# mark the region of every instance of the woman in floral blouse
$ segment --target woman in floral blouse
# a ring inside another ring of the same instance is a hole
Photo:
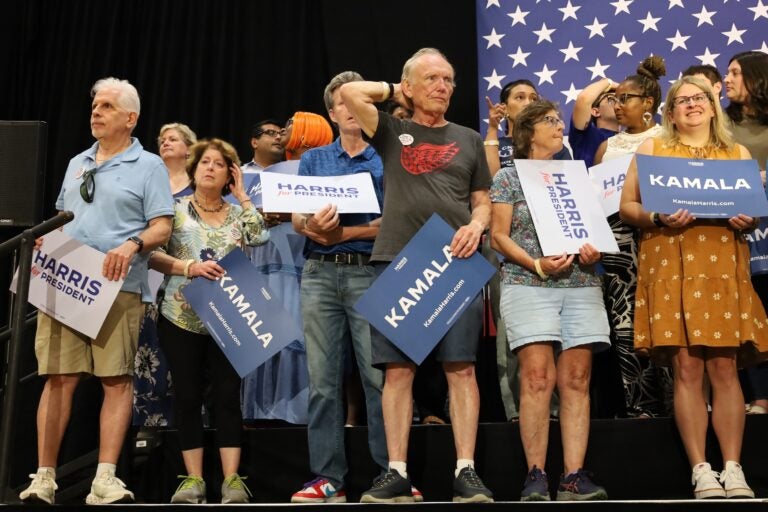
[[[169,360],[176,393],[175,408],[183,459],[188,473],[172,498],[172,503],[205,503],[206,490],[203,478],[203,427],[201,414],[205,377],[210,381],[216,430],[216,443],[219,448],[225,480],[221,490],[223,503],[248,502],[248,492],[237,472],[239,467],[242,423],[239,398],[240,378],[180,292],[194,278],[219,279],[225,270],[216,262],[238,246],[263,244],[269,238],[263,219],[246,194],[237,151],[228,143],[219,139],[202,140],[193,146],[187,167],[192,194],[176,201],[173,233],[164,251],[154,252],[149,265],[166,275],[165,297],[160,310],[159,333],[162,347]],[[240,205],[232,204],[222,198],[231,192]]]

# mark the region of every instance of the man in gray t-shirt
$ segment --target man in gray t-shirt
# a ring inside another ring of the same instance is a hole
[[[433,48],[425,48],[418,51],[405,63],[400,84],[381,82],[353,82],[343,85],[340,90],[342,100],[380,155],[384,164],[385,189],[382,222],[370,261],[382,263],[375,267],[379,274],[434,212],[438,213],[457,230],[450,246],[454,257],[467,258],[475,252],[490,219],[489,191],[491,180],[484,154],[482,140],[477,132],[448,122],[444,117],[454,90],[454,70],[443,54]],[[435,349],[438,360],[442,362],[449,385],[451,416],[458,460],[453,485],[454,501],[473,502],[493,502],[492,495],[474,471],[474,455],[480,398],[473,368],[482,320],[482,302],[479,295],[452,327]],[[382,403],[390,467],[361,498],[362,502],[400,502],[413,500],[406,462],[409,431],[412,414],[412,388],[416,365],[373,327],[371,337],[374,363],[386,369]],[[390,98],[413,109],[412,120],[399,120],[378,111],[374,104]]]

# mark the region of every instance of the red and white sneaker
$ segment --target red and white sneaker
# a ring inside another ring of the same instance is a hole
[[[413,496],[414,502],[423,502],[424,500],[423,494],[415,486],[411,486],[411,491]]]
[[[319,477],[311,481],[304,484],[304,488],[291,496],[291,503],[346,503],[346,497],[344,489],[337,490],[326,478]]]

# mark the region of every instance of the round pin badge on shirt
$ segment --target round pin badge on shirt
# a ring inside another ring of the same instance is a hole
[[[81,167],[77,172],[74,177],[74,179],[79,179],[82,177],[86,170],[84,167]]]
[[[411,145],[414,141],[414,137],[409,134],[405,133],[400,135],[399,134],[399,139],[402,145],[407,146]]]

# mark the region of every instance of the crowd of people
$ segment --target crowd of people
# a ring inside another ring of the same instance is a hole
[[[514,161],[583,159],[587,166],[634,154],[720,160],[757,159],[764,181],[768,142],[768,55],[749,51],[732,57],[724,81],[728,108],[721,109],[721,74],[711,66],[691,66],[663,95],[660,80],[667,72],[663,58],[651,55],[619,83],[606,77],[584,87],[576,100],[566,147],[563,120],[556,104],[541,98],[532,82],[522,77],[502,87],[498,104],[487,98],[490,124],[484,136],[445,118],[455,86],[454,67],[438,49],[422,48],[405,61],[399,83],[368,81],[352,70],[335,75],[322,93],[330,125],[323,115],[298,111],[284,124],[269,118],[255,124],[251,133],[252,161],[243,164],[231,143],[218,138],[199,140],[187,125],[172,122],[159,129],[157,156],[146,151],[132,134],[141,112],[138,91],[125,80],[104,77],[93,85],[90,124],[95,143],[70,161],[55,207],[76,212],[64,233],[106,254],[102,275],[123,285],[97,338],[91,339],[40,311],[35,346],[40,375],[47,377],[37,414],[38,468],[20,497],[23,502],[55,503],[57,457],[70,416],[73,393],[82,375],[98,376],[104,389],[97,469],[87,504],[131,502],[135,496],[116,475],[116,464],[129,424],[177,426],[185,473],[171,503],[205,503],[210,495],[203,472],[203,429],[210,420],[221,462],[221,503],[248,503],[251,493],[239,473],[243,416],[307,425],[311,479],[289,499],[297,504],[346,502],[344,425],[365,416],[370,454],[380,471],[360,502],[383,503],[423,501],[408,472],[409,434],[414,417],[451,425],[456,452],[453,502],[493,502],[493,495],[477,473],[474,462],[480,403],[475,364],[487,300],[496,325],[499,381],[507,419],[517,419],[528,472],[521,488],[521,501],[552,500],[546,462],[551,415],[559,416],[564,465],[556,487],[557,501],[607,500],[608,492],[584,466],[590,429],[590,385],[594,353],[610,349],[617,354],[626,416],[639,419],[673,414],[689,461],[695,498],[753,498],[740,462],[746,413],[765,413],[768,402],[768,328],[768,277],[751,274],[746,235],[760,220],[742,213],[725,220],[697,219],[687,210],[654,213],[643,206],[634,158],[628,167],[619,212],[607,218],[620,252],[603,254],[587,242],[574,254],[544,256]],[[456,230],[449,247],[453,258],[468,258],[480,250],[500,270],[489,282],[489,295],[477,294],[420,368],[355,309],[355,303],[435,212]],[[219,280],[225,273],[218,261],[236,248],[243,249],[304,333],[254,372],[241,380],[181,291],[195,279]],[[382,214],[341,214],[333,203],[313,213],[263,212],[260,201],[260,176],[267,171],[311,177],[370,173]],[[709,411],[725,465],[718,473],[704,457]],[[155,297],[148,283],[149,268],[165,276]]]

